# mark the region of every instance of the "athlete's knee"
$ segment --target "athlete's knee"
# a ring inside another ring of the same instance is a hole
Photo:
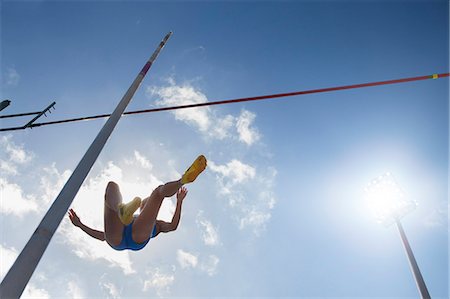
[[[108,193],[112,192],[115,192],[119,190],[119,188],[118,184],[112,181],[109,181],[106,188],[105,193],[105,197]]]
[[[156,188],[155,188],[150,197],[153,200],[162,200],[164,199],[164,195],[163,191],[164,185],[160,185]]]
[[[107,185],[107,188],[118,188],[118,184],[113,181],[109,181]]]
[[[160,185],[153,191],[157,194],[155,195],[161,196],[163,192],[164,185]]]

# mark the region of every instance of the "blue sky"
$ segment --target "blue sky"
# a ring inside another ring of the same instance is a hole
[[[189,297],[371,297],[414,298],[418,295],[396,227],[384,227],[376,222],[363,199],[366,183],[389,170],[407,195],[419,205],[402,222],[432,298],[448,298],[448,200],[449,90],[448,79],[431,80],[250,103],[123,117],[72,204],[84,223],[102,230],[103,195],[108,179],[119,182],[125,199],[149,194],[159,183],[177,178],[198,154],[204,153],[210,162],[207,171],[191,186],[184,205],[180,228],[176,232],[156,238],[141,252],[115,252],[105,244],[90,239],[64,219],[29,284],[24,297],[66,298]],[[0,113],[9,114],[40,110],[56,100],[56,110],[45,121],[111,112],[164,35],[173,29],[174,33],[128,107],[128,111],[182,103],[211,101],[449,72],[449,7],[447,1],[379,1],[187,2],[103,1],[93,2],[1,1],[1,99],[11,99],[11,106]],[[96,120],[1,134],[1,273],[3,277],[105,121]],[[169,219],[175,203],[167,199],[159,217]],[[1,120],[1,128],[24,124],[29,118]]]

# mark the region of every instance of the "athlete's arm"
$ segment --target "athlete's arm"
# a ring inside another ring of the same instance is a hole
[[[166,233],[171,231],[175,231],[179,225],[181,214],[182,203],[188,192],[186,188],[182,187],[177,193],[177,203],[175,212],[171,222],[168,222],[157,220],[156,224],[157,226],[157,233],[162,232]]]
[[[92,237],[101,241],[105,241],[105,239],[104,232],[92,229],[81,222],[79,218],[73,209],[70,209],[68,214],[70,219],[74,226],[78,227],[81,229],[87,234]]]

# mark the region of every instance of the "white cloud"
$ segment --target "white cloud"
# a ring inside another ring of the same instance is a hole
[[[205,245],[211,246],[215,246],[219,244],[219,235],[216,228],[213,226],[211,222],[206,219],[203,215],[203,211],[200,211],[197,216],[196,222],[199,227],[201,228],[202,232],[202,239]]]
[[[260,135],[257,130],[252,124],[256,116],[254,113],[246,110],[241,111],[240,117],[236,117],[229,114],[222,117],[217,111],[207,107],[200,107],[198,108],[189,108],[172,111],[176,119],[182,121],[199,130],[202,135],[211,138],[221,140],[228,138],[232,138],[248,145],[251,145],[260,139]],[[158,96],[160,99],[154,102],[159,106],[176,106],[209,102],[205,94],[188,83],[181,85],[176,85],[174,78],[167,79],[169,85],[160,87],[148,87],[146,91],[147,97]]]
[[[20,186],[16,184],[8,182],[5,178],[0,178],[0,214],[10,214],[15,216],[22,217],[27,214],[33,212],[37,212],[39,207],[36,198],[32,195],[29,194],[25,195]]]
[[[166,169],[168,172],[168,177],[173,178],[181,178],[182,175],[180,174],[176,168],[176,165],[175,160],[171,159],[170,158],[167,162],[167,163],[169,167],[170,168]]]
[[[201,92],[188,85],[181,86],[173,85],[163,87],[155,87],[147,88],[147,93],[158,96],[162,99],[155,102],[161,106],[174,106],[191,104],[204,103],[208,101],[206,96]],[[197,128],[203,132],[207,131],[210,125],[209,108],[193,108],[177,110],[173,112],[177,120],[181,120]]]
[[[52,163],[50,167],[44,167],[42,170],[43,174],[40,180],[40,187],[42,194],[42,199],[45,204],[49,204],[50,202],[54,201],[57,196],[69,178],[72,173],[69,169],[62,172],[58,170],[55,163]]]
[[[230,180],[234,184],[242,183],[250,179],[254,178],[255,174],[255,169],[251,166],[240,161],[235,159],[233,159],[225,165],[218,165],[211,161],[209,163],[209,168],[214,172],[221,174],[222,178],[226,178]]]
[[[123,173],[122,169],[111,161],[109,161],[103,168],[98,176],[92,179],[91,178],[90,184],[99,184],[97,183],[102,182],[104,183],[110,181],[118,181],[123,179]]]
[[[20,80],[20,76],[16,69],[14,68],[7,68],[6,77],[6,85],[14,87],[18,85]]]
[[[241,162],[241,161],[234,159],[224,165],[217,165],[214,161],[209,161],[208,164],[209,169],[217,174],[217,178],[221,186],[221,193],[226,194],[230,194],[235,185],[244,183],[251,179],[255,177],[255,169],[251,166]]]
[[[153,166],[148,159],[136,150],[134,152],[134,157],[137,163],[143,168],[148,170],[152,170]]]
[[[26,299],[28,298],[33,299],[45,299],[50,298],[50,296],[48,292],[44,289],[38,288],[34,286],[35,285],[29,283],[24,290],[23,294],[22,294],[21,298]]]
[[[85,296],[82,289],[78,286],[77,282],[73,281],[69,281],[68,285],[67,286],[67,294],[66,294],[68,298],[85,298]]]
[[[202,261],[200,268],[203,272],[206,272],[209,276],[213,276],[217,273],[217,269],[219,264],[220,259],[217,256],[213,255],[209,255],[206,260]]]
[[[24,164],[28,162],[32,159],[32,155],[28,152],[26,152],[23,148],[23,146],[18,146],[16,145],[12,142],[8,142],[8,137],[4,136],[3,135],[2,141],[2,145],[6,145],[5,151],[9,156],[10,161],[11,161],[18,164]]]
[[[234,121],[235,123],[235,118],[231,115],[226,115],[226,116],[222,118],[218,117],[215,118],[216,122],[212,128],[210,134],[216,138],[220,140],[224,139],[228,137],[232,137],[230,131],[233,126]]]
[[[177,252],[177,260],[180,265],[182,269],[190,269],[188,268],[198,269],[198,271],[206,273],[210,276],[214,276],[217,272],[217,268],[219,264],[219,258],[213,254],[209,255],[205,258],[199,258],[198,256],[188,252],[183,251],[180,248]]]
[[[445,227],[449,228],[448,223],[448,212],[450,209],[450,204],[443,202],[436,208],[431,210],[431,212],[425,217],[424,218],[424,225],[429,228]]]
[[[240,229],[243,229],[248,226],[256,227],[260,227],[266,223],[271,217],[271,214],[268,212],[259,211],[254,209],[247,213],[245,217],[243,217],[240,221]]]
[[[0,266],[1,264],[0,271],[0,280],[3,280],[4,277],[11,267],[16,259],[18,255],[18,251],[13,248],[4,247],[4,246],[0,244]]]
[[[9,162],[4,160],[0,160],[0,170],[2,170],[2,173],[11,175],[15,175],[18,173],[17,168],[13,164]]]
[[[0,145],[4,150],[5,155],[5,159],[0,159],[0,168],[4,174],[15,175],[18,173],[18,167],[23,166],[30,162],[33,158],[33,154],[31,152],[25,151],[23,145],[16,145],[11,139],[11,135],[9,135],[0,137]]]
[[[247,145],[251,145],[255,142],[260,139],[260,134],[259,134],[257,129],[251,126],[256,116],[255,114],[249,111],[245,110],[243,110],[237,120],[236,126],[238,134],[239,134],[239,140],[247,144]]]
[[[176,210],[176,205],[172,199],[170,199],[166,198],[163,202],[161,206],[160,210],[158,214],[157,219],[162,220],[167,222],[171,222],[174,214],[175,208]]]
[[[120,297],[120,292],[116,285],[110,282],[100,282],[99,284],[101,288],[107,292],[107,294],[106,298],[119,299]]]
[[[156,289],[158,296],[162,297],[162,294],[169,292],[169,287],[174,283],[175,279],[175,277],[173,273],[164,273],[158,268],[157,268],[151,272],[146,273],[150,276],[149,279],[145,280],[143,286],[143,291],[146,291],[150,289]]]
[[[234,159],[223,165],[219,165],[212,161],[209,162],[209,169],[216,174],[217,182],[219,186],[219,195],[226,197],[231,208],[235,209],[236,212],[235,217],[238,222],[238,227],[242,230],[248,228],[252,229],[257,236],[265,229],[265,224],[271,219],[271,210],[275,207],[276,201],[273,191],[273,183],[277,173],[275,169],[270,167],[266,169],[260,174],[257,173],[255,168],[238,160]],[[253,187],[250,189],[246,187],[250,181]]]
[[[177,260],[180,265],[183,269],[190,268],[195,268],[197,265],[198,261],[198,257],[195,255],[184,251],[180,249],[178,250],[177,251]]]
[[[272,209],[275,207],[276,201],[274,193],[271,190],[267,189],[266,190],[262,190],[259,194],[259,200],[266,205],[268,209]]]
[[[274,168],[270,167],[265,170],[266,171],[255,179],[254,188],[255,192],[247,197],[247,199],[253,199],[241,205],[242,216],[239,222],[239,229],[251,228],[256,235],[258,235],[265,230],[265,225],[271,218],[271,210],[275,207],[276,201],[275,195],[272,190],[277,172]]]

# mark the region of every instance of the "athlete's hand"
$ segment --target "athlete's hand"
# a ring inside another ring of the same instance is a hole
[[[75,226],[79,227],[81,224],[80,218],[77,215],[73,209],[70,209],[68,213],[70,219],[74,226]]]
[[[186,196],[188,192],[188,190],[184,187],[182,187],[178,190],[177,195],[177,201],[181,201],[182,202]]]

